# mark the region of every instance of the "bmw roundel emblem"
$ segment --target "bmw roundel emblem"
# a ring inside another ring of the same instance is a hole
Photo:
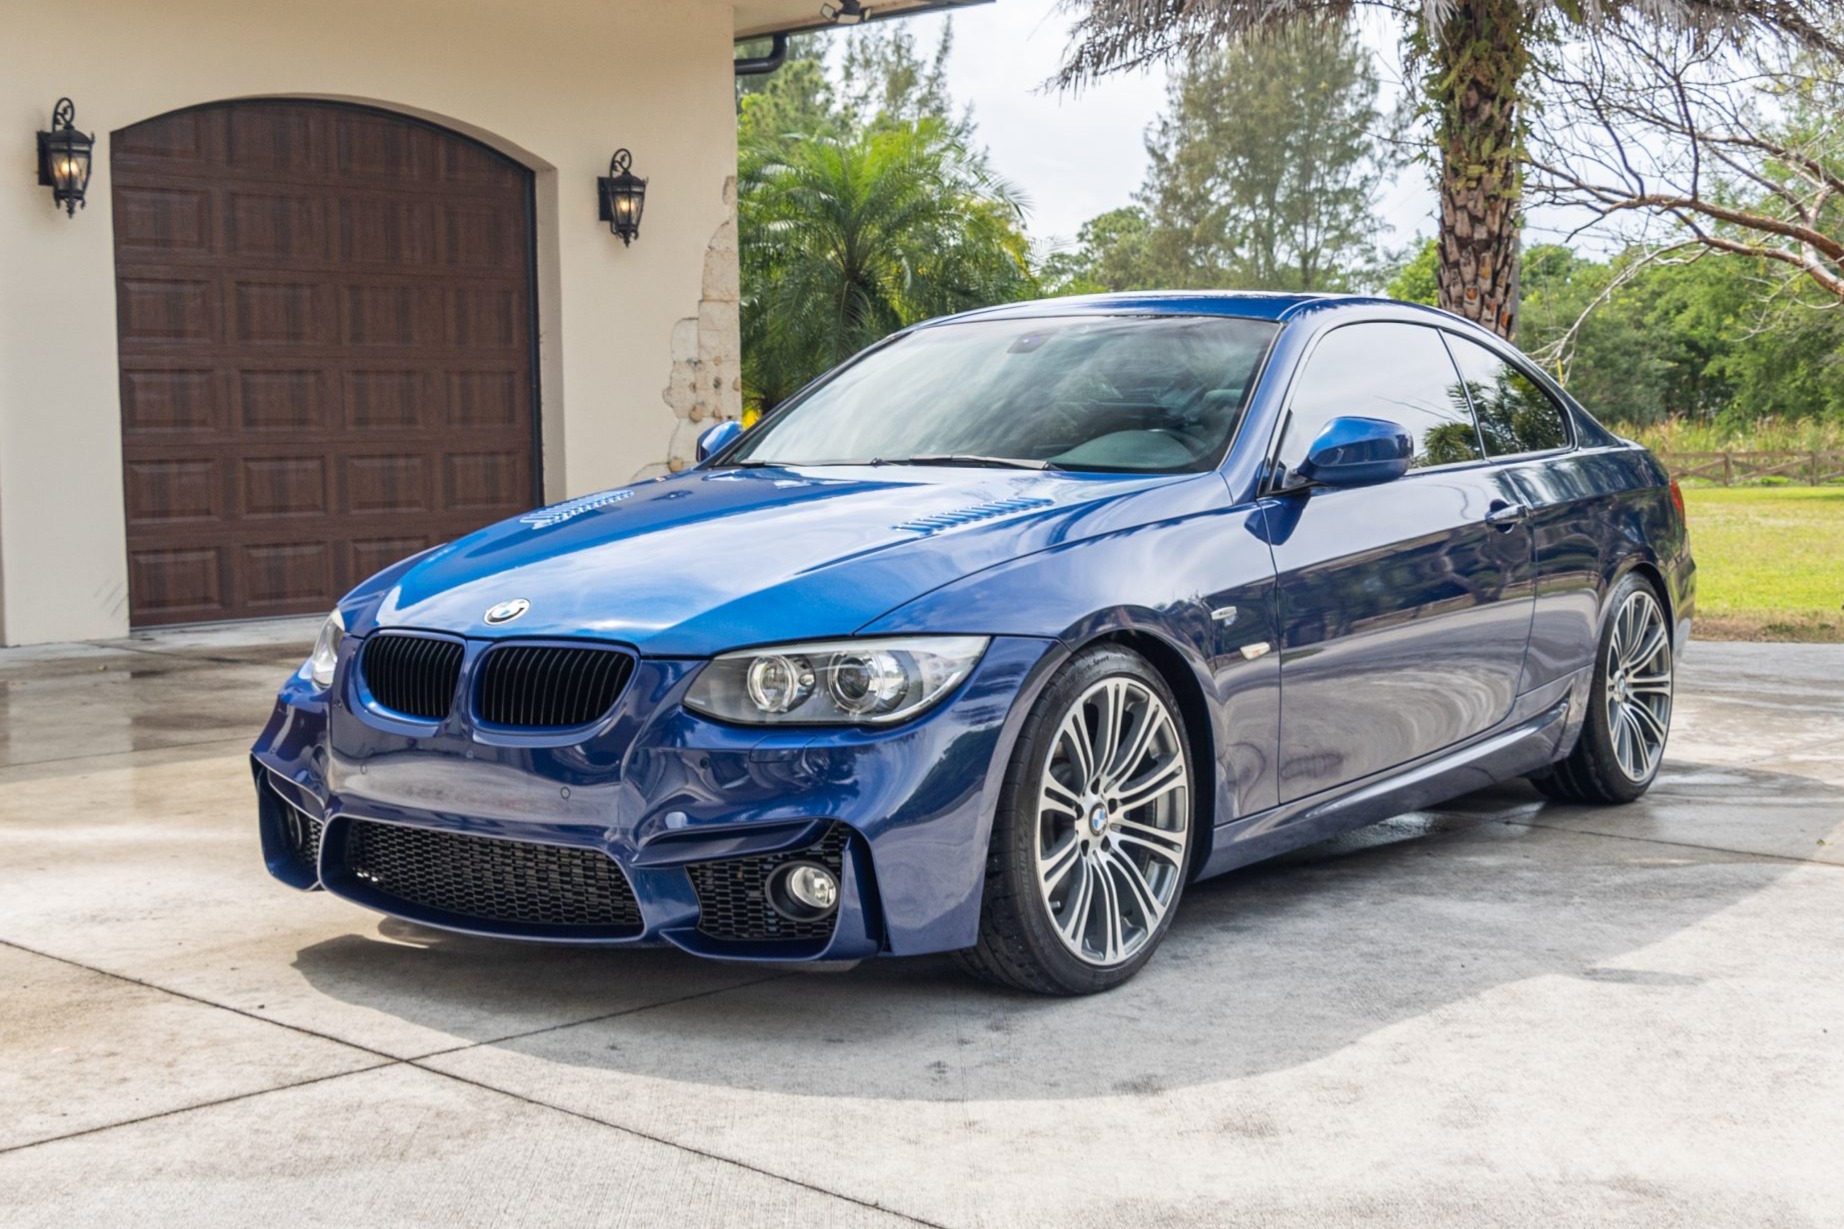
[[[515,598],[498,604],[488,609],[485,614],[485,622],[491,625],[501,625],[515,620],[528,611],[530,604],[525,598]]]

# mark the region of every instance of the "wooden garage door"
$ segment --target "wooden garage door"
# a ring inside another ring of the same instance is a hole
[[[111,146],[131,622],[143,625],[323,611],[352,584],[393,561],[537,503],[530,172],[470,140],[370,109],[310,103],[245,102],[209,106],[154,119],[116,134]]]

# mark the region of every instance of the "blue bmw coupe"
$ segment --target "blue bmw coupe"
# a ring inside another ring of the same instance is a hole
[[[1570,803],[1622,803],[1643,794],[1658,772],[1672,714],[1673,662],[1688,634],[1695,583],[1679,492],[1650,453],[1609,433],[1512,347],[1451,315],[1388,301],[1337,296],[1159,293],[1010,305],[910,327],[819,379],[747,432],[728,422],[708,431],[695,469],[551,505],[400,562],[353,590],[328,618],[311,658],[286,683],[253,755],[264,857],[276,878],[419,923],[482,935],[566,943],[661,944],[729,960],[828,961],[953,950],[975,974],[1030,991],[1074,995],[1118,986],[1153,956],[1189,882],[1517,775]]]

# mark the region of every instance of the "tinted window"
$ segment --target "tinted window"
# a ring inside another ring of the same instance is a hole
[[[1196,469],[1214,464],[1240,420],[1255,372],[1278,326],[1267,321],[1199,316],[1084,317],[972,321],[922,328],[846,367],[755,431],[728,460],[732,463],[819,465],[966,455],[1038,462],[1075,469],[1153,471]]]
[[[1487,453],[1495,457],[1563,448],[1570,442],[1562,409],[1532,379],[1482,345],[1451,334],[1447,338],[1471,397]]]
[[[1393,421],[1412,433],[1416,450],[1412,469],[1478,460],[1482,455],[1470,407],[1438,330],[1429,327],[1391,323],[1369,323],[1338,327],[1319,342],[1298,380],[1291,401],[1291,417],[1279,456],[1289,472],[1298,465],[1325,424],[1337,417],[1366,417]]]

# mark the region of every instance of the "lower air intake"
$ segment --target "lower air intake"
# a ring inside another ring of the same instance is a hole
[[[640,934],[643,924],[634,894],[623,872],[609,856],[597,850],[541,844],[356,820],[346,837],[344,859],[349,872],[379,896],[466,919],[529,926],[592,930],[610,938]]]
[[[844,825],[834,824],[818,842],[806,848],[750,857],[690,864],[687,868],[700,906],[698,932],[715,939],[734,941],[808,941],[829,939],[836,924],[837,911],[820,919],[799,922],[782,916],[769,901],[768,884],[774,870],[790,861],[816,861],[841,877],[848,831]]]
[[[283,819],[283,835],[288,847],[290,860],[311,880],[317,877],[324,823],[285,803],[281,808]]]

